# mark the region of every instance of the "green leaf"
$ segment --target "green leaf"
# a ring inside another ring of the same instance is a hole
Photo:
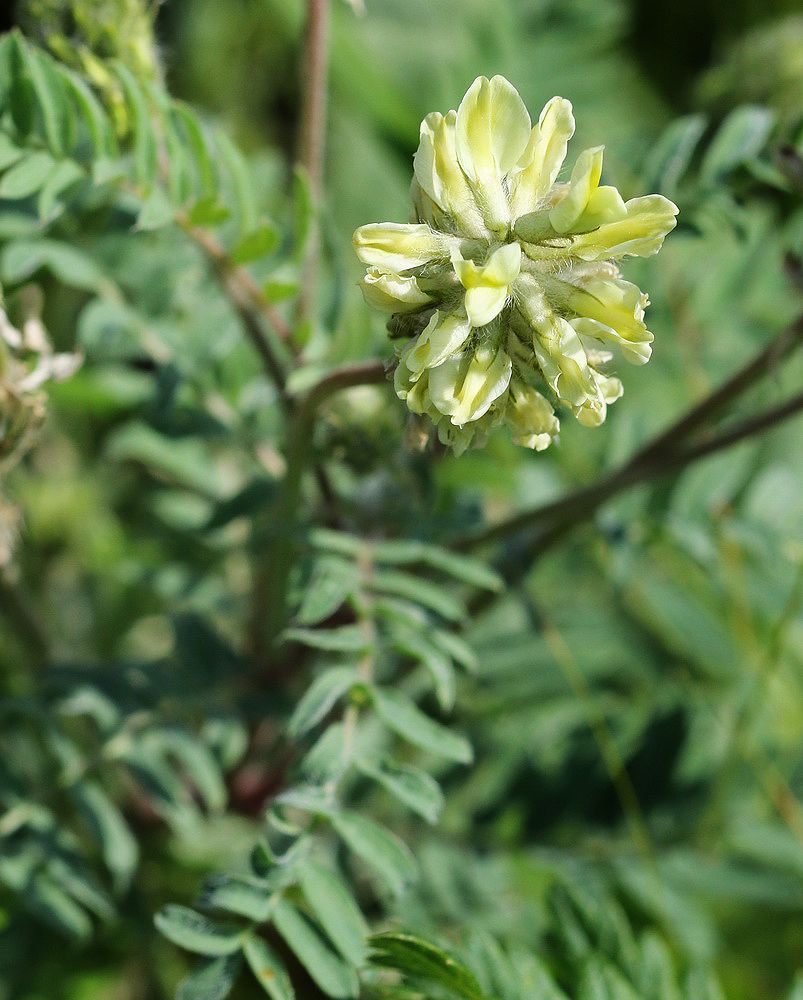
[[[243,929],[235,925],[214,920],[186,907],[172,904],[163,908],[155,917],[155,925],[162,934],[175,944],[189,951],[208,956],[220,956],[229,955],[239,951],[244,937]]]
[[[297,294],[299,290],[299,283],[297,279],[290,278],[282,279],[275,277],[270,277],[262,284],[262,292],[265,298],[269,303],[274,304],[288,300]]]
[[[12,142],[12,140],[4,133],[0,131],[0,170],[4,170],[14,164],[24,155],[25,151]]]
[[[436,823],[443,808],[444,800],[440,787],[430,775],[420,769],[386,760],[377,762],[367,758],[357,758],[355,764],[361,772],[379,783],[398,799],[419,815],[431,823]]]
[[[146,231],[158,229],[173,223],[175,217],[173,205],[165,192],[160,187],[154,187],[143,203],[136,220],[136,229]]]
[[[335,813],[331,819],[336,831],[352,851],[373,868],[385,881],[395,894],[400,894],[409,883],[416,877],[417,869],[415,859],[405,844],[391,832],[359,814],[351,812]]]
[[[204,961],[191,972],[178,986],[175,1000],[225,1000],[233,987],[242,965],[240,956],[235,954]]]
[[[247,483],[245,487],[237,493],[219,502],[216,506],[205,528],[210,531],[223,527],[238,518],[251,516],[256,513],[267,508],[277,494],[277,481],[261,476]]]
[[[47,869],[49,876],[75,900],[102,920],[111,920],[115,914],[115,908],[109,897],[98,882],[76,858],[71,856],[67,858],[57,857],[51,861]]]
[[[301,772],[305,779],[315,784],[324,784],[340,776],[345,770],[348,765],[345,752],[345,738],[343,722],[336,722],[327,726],[323,731],[320,737],[304,757],[300,765]]]
[[[120,810],[101,787],[95,782],[84,781],[72,786],[71,793],[76,804],[83,814],[93,835],[100,847],[104,862],[114,877],[118,888],[127,887],[138,862],[139,853],[138,844]]]
[[[240,264],[245,264],[266,256],[273,252],[278,243],[278,231],[272,223],[263,220],[256,228],[242,236],[230,253],[233,261]]]
[[[331,791],[324,787],[313,785],[297,785],[286,789],[276,796],[273,801],[275,805],[289,807],[302,810],[317,815],[330,815],[336,807],[335,799]]]
[[[262,938],[252,934],[247,937],[243,943],[243,954],[257,981],[273,1000],[294,1000],[295,993],[287,971],[280,959]]]
[[[435,986],[447,990],[455,997],[465,1000],[488,1000],[473,973],[444,950],[431,943],[410,934],[394,932],[388,932],[372,936],[370,940],[372,951],[372,962],[379,967],[398,970],[418,984],[431,987]]]
[[[302,866],[300,882],[304,895],[316,919],[338,950],[349,962],[358,967],[364,963],[366,955],[366,941],[368,929],[362,914],[349,889],[342,879],[330,869],[309,861]]]
[[[0,280],[12,284],[27,280],[42,267],[47,268],[59,280],[67,286],[88,291],[98,292],[108,288],[109,283],[93,259],[74,247],[54,240],[39,239],[35,240],[18,240],[4,246],[0,260]]]
[[[646,161],[645,168],[645,188],[650,191],[654,190],[669,195],[674,194],[680,181],[687,172],[696,149],[708,123],[704,115],[694,114],[681,117],[671,123],[654,145]]]
[[[775,113],[769,109],[760,106],[744,105],[731,111],[721,126],[706,152],[701,165],[700,175],[702,183],[713,184],[733,170],[761,152],[767,142],[775,121]]]
[[[641,958],[637,981],[640,995],[658,1000],[683,1000],[681,993],[676,981],[675,971],[669,951],[665,943],[652,931],[646,931],[640,941]]]
[[[224,176],[228,182],[236,209],[239,234],[251,233],[257,226],[257,207],[249,167],[243,155],[227,135],[219,130],[215,138],[220,160],[226,168]]]
[[[56,70],[62,78],[69,96],[77,107],[80,118],[89,136],[93,151],[94,159],[119,156],[119,150],[113,124],[95,95],[82,78],[67,67],[56,63]]]
[[[327,995],[336,998],[356,997],[358,990],[358,982],[355,972],[329,948],[319,933],[303,915],[291,904],[283,899],[278,901],[274,913],[274,926],[315,982]]]
[[[49,221],[58,213],[53,210],[57,208],[60,197],[79,183],[86,179],[85,173],[74,161],[64,160],[57,164],[47,178],[39,193],[37,205],[39,217],[44,221]]]
[[[349,667],[329,668],[316,679],[298,703],[288,724],[288,730],[293,737],[302,735],[323,720],[339,699],[343,697],[359,679],[356,669]]]
[[[125,64],[116,60],[112,65],[113,71],[120,81],[131,115],[131,132],[133,139],[134,175],[138,184],[146,195],[152,188],[157,174],[158,150],[151,112],[146,94],[137,80]]]
[[[358,582],[358,574],[356,568],[352,563],[336,558],[321,558],[316,563],[310,580],[306,587],[301,607],[295,619],[302,625],[315,625],[331,616],[352,594]]]
[[[596,957],[592,957],[586,963],[581,976],[576,1000],[644,1000],[644,995],[636,992],[622,975],[609,963]]]
[[[687,974],[684,985],[684,1000],[725,1000],[725,994],[711,971],[707,969],[693,968]],[[798,994],[789,995],[788,1000],[803,1000],[803,975],[799,980]]]
[[[91,921],[85,912],[65,889],[46,876],[41,875],[32,880],[25,888],[24,901],[26,906],[63,934],[76,939],[83,940],[90,938],[92,928]]]
[[[47,55],[35,49],[24,40],[16,31],[12,37],[21,64],[31,85],[42,121],[43,132],[49,148],[57,156],[62,156],[69,151],[72,128],[74,124],[71,111],[53,62]]]
[[[190,210],[188,214],[188,220],[191,225],[198,226],[214,226],[226,220],[230,214],[229,209],[216,195],[200,199]]]
[[[374,555],[377,562],[388,565],[405,565],[424,564],[440,571],[466,584],[499,593],[504,587],[504,582],[497,573],[480,560],[455,553],[438,546],[414,540],[398,540],[378,543],[374,548]]]
[[[293,641],[312,648],[332,652],[364,652],[371,648],[371,642],[360,627],[356,625],[350,625],[332,629],[322,629],[318,630],[303,628],[290,628],[283,633],[286,641]]]
[[[441,586],[416,576],[396,571],[387,570],[374,572],[367,581],[369,588],[376,592],[396,595],[417,603],[435,612],[449,621],[460,622],[466,617],[464,605]]]
[[[454,707],[456,692],[456,683],[454,670],[450,658],[430,642],[428,631],[424,630],[416,633],[403,628],[394,632],[392,645],[395,650],[418,661],[424,666],[431,676],[438,702],[442,710],[449,711]]]
[[[183,205],[194,196],[194,173],[184,137],[177,125],[172,102],[169,96],[162,87],[150,80],[143,80],[142,82],[151,106],[156,112],[163,153],[162,157],[163,169],[163,181],[169,193],[166,197],[172,204]]]
[[[206,880],[203,886],[199,902],[204,908],[223,910],[249,919],[259,923],[266,921],[270,915],[271,903],[270,891],[261,880],[251,879],[244,876],[234,876],[222,874],[213,876]]]
[[[207,808],[213,812],[220,812],[225,806],[227,799],[227,793],[223,777],[217,762],[207,747],[198,739],[183,731],[171,729],[160,729],[149,734],[149,742],[177,759],[186,775],[195,787]]]
[[[16,200],[26,198],[40,190],[55,167],[55,162],[50,155],[44,152],[34,152],[26,155],[5,172],[0,180],[0,198],[7,200]]]
[[[405,740],[436,755],[461,763],[470,763],[473,756],[470,744],[465,738],[452,732],[426,715],[408,698],[400,692],[390,689],[377,689],[372,692],[377,713],[385,724]]]
[[[475,673],[479,668],[479,663],[476,655],[470,645],[455,633],[437,629],[428,631],[428,636],[435,645],[439,647],[459,665],[469,673]]]
[[[218,184],[215,163],[215,150],[204,126],[194,109],[182,102],[174,101],[171,113],[179,123],[184,132],[191,152],[197,189],[200,199],[216,199]]]
[[[218,489],[214,468],[210,468],[209,454],[202,441],[196,438],[171,439],[161,434],[145,423],[131,422],[123,425],[109,437],[107,444],[107,457],[116,461],[132,461],[142,464],[153,474],[184,487],[196,490],[204,496],[215,495]]]

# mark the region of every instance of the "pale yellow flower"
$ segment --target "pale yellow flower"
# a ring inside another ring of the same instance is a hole
[[[676,222],[677,206],[658,194],[624,201],[616,188],[602,183],[603,147],[581,151],[567,181],[558,181],[575,125],[570,102],[558,96],[548,101],[534,126],[516,89],[500,76],[475,80],[455,112],[429,114],[422,123],[411,192],[417,220],[412,224],[385,223],[362,226],[353,236],[356,253],[369,269],[361,285],[368,304],[391,314],[393,334],[406,339],[399,353],[395,390],[412,412],[432,419],[441,440],[458,451],[485,440],[492,427],[506,423],[516,443],[541,451],[556,437],[560,426],[545,392],[590,427],[604,422],[608,406],[622,395],[622,382],[607,370],[617,358],[637,364],[649,361],[653,337],[643,320],[649,297],[621,276],[616,260],[655,253]]]

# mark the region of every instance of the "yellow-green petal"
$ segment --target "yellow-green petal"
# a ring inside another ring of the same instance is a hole
[[[544,106],[537,125],[533,127],[528,144],[511,178],[511,215],[514,220],[534,210],[538,204],[547,194],[554,183],[566,157],[568,143],[574,133],[575,125],[571,104],[568,100],[555,96]]]
[[[512,432],[514,443],[537,451],[545,450],[559,433],[560,425],[551,405],[543,395],[519,379],[512,379],[505,414],[505,419]]]
[[[411,350],[405,354],[404,363],[415,378],[425,369],[437,367],[462,347],[471,332],[471,324],[466,316],[436,312],[414,343]]]
[[[421,188],[429,198],[451,221],[454,229],[469,237],[478,238],[488,235],[481,216],[465,176],[458,162],[456,148],[456,112],[451,111],[444,116],[436,112],[430,114],[421,122],[419,146],[414,157],[414,176]]]
[[[402,313],[415,311],[422,308],[432,302],[431,297],[421,290],[415,277],[384,272],[372,266],[361,280],[360,285],[366,303],[376,309],[390,313]]]
[[[660,195],[649,195],[629,200],[625,205],[626,213],[625,218],[602,225],[593,232],[585,233],[575,237],[570,253],[584,260],[617,259],[627,255],[648,256],[657,252],[661,248],[665,236],[676,226],[677,206],[668,199]]]
[[[506,229],[510,220],[510,211],[506,192],[503,185],[503,178],[515,165],[523,154],[529,140],[531,124],[528,112],[517,90],[504,77],[496,76],[489,81],[485,76],[477,78],[466,93],[458,109],[456,119],[456,150],[459,164],[470,182],[481,208],[486,223],[494,232]]]
[[[511,360],[501,348],[495,349],[489,346],[482,346],[473,353],[467,352],[461,356],[455,356],[429,372],[430,395],[434,405],[443,414],[450,417],[452,423],[458,426],[478,419],[484,415],[496,399],[506,390],[510,380],[512,367]]]
[[[573,169],[569,185],[562,198],[552,209],[549,216],[552,227],[558,233],[567,233],[574,228],[588,205],[589,200],[598,187],[602,172],[603,154],[603,146],[598,146],[583,151],[578,158]]]
[[[419,224],[379,223],[365,225],[357,229],[353,236],[353,244],[358,258],[366,265],[378,267],[383,270],[401,273],[424,265],[448,254],[450,245],[449,239],[431,229],[429,225]]]
[[[566,307],[580,317],[598,323],[596,328],[587,322],[573,321],[572,325],[579,333],[620,348],[627,360],[640,365],[650,359],[653,336],[648,330],[644,321],[645,310],[649,303],[648,296],[634,284],[619,278],[597,277],[586,277],[578,285],[561,282],[561,298]]]
[[[464,260],[459,252],[452,254],[453,265],[460,281],[467,290],[465,298],[465,308],[472,326],[479,327],[491,322],[503,309],[510,291],[510,287],[520,272],[521,262],[521,249],[519,243],[511,243],[498,248],[489,257],[485,265],[479,266],[470,260]]]

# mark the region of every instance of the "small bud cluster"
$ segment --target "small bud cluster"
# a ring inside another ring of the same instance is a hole
[[[28,449],[45,416],[45,397],[41,389],[50,380],[60,381],[72,375],[82,361],[79,355],[53,352],[39,315],[39,295],[29,286],[22,305],[26,314],[19,330],[11,322],[0,304],[0,471],[6,471],[16,463]]]
[[[395,377],[396,392],[412,412],[430,417],[441,440],[458,452],[483,443],[492,427],[506,423],[515,443],[541,451],[555,439],[560,426],[549,398],[564,404],[583,425],[597,426],[605,420],[607,406],[622,395],[622,383],[607,370],[616,355],[639,365],[650,359],[652,337],[643,320],[648,296],[622,277],[615,262],[628,255],[646,256],[657,252],[676,222],[677,206],[658,194],[624,201],[616,188],[601,184],[603,148],[582,151],[567,182],[557,181],[575,125],[570,102],[557,96],[548,101],[534,127],[520,95],[506,79],[475,79],[456,112],[429,114],[422,123],[412,186],[415,224],[384,223],[361,226],[354,234],[355,252],[368,269],[361,285],[367,304],[390,314],[389,331],[401,343]]]

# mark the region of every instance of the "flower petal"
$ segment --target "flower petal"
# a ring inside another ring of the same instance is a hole
[[[511,380],[509,396],[505,413],[505,419],[512,431],[514,443],[538,451],[545,450],[556,436],[560,429],[560,425],[551,405],[543,395],[519,379]]]
[[[456,150],[459,164],[471,183],[480,205],[486,222],[492,230],[498,231],[507,227],[510,217],[509,207],[502,179],[512,169],[526,148],[531,130],[531,122],[524,103],[515,88],[504,77],[496,76],[489,80],[484,77],[477,78],[464,96],[456,115]]]
[[[465,300],[465,309],[472,327],[481,327],[491,322],[504,308],[508,294],[508,286],[498,286],[484,285],[470,288],[466,291]]]
[[[451,111],[444,116],[436,112],[427,116],[421,124],[419,146],[414,157],[414,170],[415,178],[422,189],[437,206],[449,217],[455,229],[466,236],[480,238],[488,235],[470,188],[457,160],[456,143],[456,112]]]
[[[414,277],[384,272],[375,267],[371,267],[361,281],[360,286],[366,303],[379,310],[391,313],[411,312],[420,309],[432,302],[431,297],[422,291]]]
[[[568,143],[574,133],[575,125],[571,104],[568,100],[555,96],[543,108],[538,123],[532,130],[528,144],[519,162],[519,169],[514,172],[511,179],[511,213],[514,220],[527,213],[533,211],[540,200],[545,197],[554,183],[565,159]]]
[[[654,339],[644,323],[644,312],[649,302],[648,297],[634,284],[620,278],[588,277],[575,284],[560,282],[560,298],[567,308],[579,316],[580,320],[573,320],[572,325],[580,334],[619,347],[627,360],[637,364],[642,364],[649,360],[651,353],[650,345]]]
[[[603,146],[588,148],[580,154],[573,169],[569,186],[562,198],[552,209],[549,216],[552,227],[558,233],[567,233],[573,229],[587,207],[590,199],[598,187],[602,171]]]
[[[423,265],[444,255],[448,256],[449,238],[435,232],[427,225],[418,224],[378,223],[365,225],[356,230],[353,236],[353,244],[357,255],[362,262],[388,271],[403,272]]]
[[[465,307],[472,326],[484,326],[500,313],[510,292],[510,286],[520,272],[521,260],[521,248],[517,242],[501,246],[491,254],[484,266],[479,266],[470,260],[465,260],[459,252],[453,252],[452,261],[459,280],[467,290],[465,298]]]
[[[467,352],[461,356],[455,356],[429,372],[430,392],[433,403],[439,411],[451,417],[451,422],[457,426],[476,420],[483,416],[498,397],[506,390],[510,380],[512,368],[511,360],[503,350],[486,346],[479,349],[473,354]]]
[[[471,325],[467,317],[454,314],[444,314],[436,311],[429,323],[416,340],[411,350],[405,356],[404,362],[411,373],[415,376],[419,375],[424,369],[433,368],[441,364],[450,356],[459,351],[471,332]]]
[[[659,251],[665,237],[676,225],[677,206],[668,199],[660,195],[655,194],[632,199],[625,204],[626,216],[622,219],[604,224],[594,231],[576,236],[570,252],[584,260],[615,259],[629,255],[648,256]]]
[[[514,242],[503,245],[493,252],[489,257],[482,271],[483,283],[500,287],[511,285],[521,271],[521,248],[519,243]]]

